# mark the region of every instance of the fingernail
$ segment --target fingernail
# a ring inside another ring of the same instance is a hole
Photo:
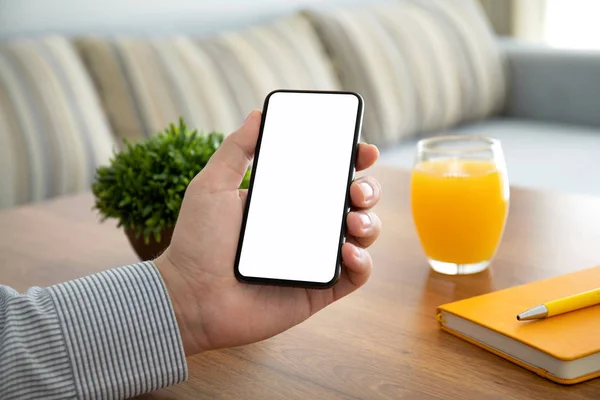
[[[255,111],[256,110],[252,110],[247,116],[245,120],[244,119],[244,124],[249,120]]]
[[[363,231],[367,231],[371,226],[372,222],[371,221],[370,215],[366,213],[361,213],[360,212],[359,217],[361,224],[361,226]]]
[[[357,259],[361,259],[363,254],[363,249],[355,245],[354,246],[354,250],[355,256]]]
[[[363,194],[365,200],[369,200],[373,197],[374,193],[373,187],[367,182],[361,182],[359,185]]]

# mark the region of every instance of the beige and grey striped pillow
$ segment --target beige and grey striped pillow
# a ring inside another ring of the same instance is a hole
[[[183,116],[190,126],[206,132],[216,130],[227,134],[236,128],[251,109],[261,108],[265,97],[271,90],[283,88],[339,90],[339,83],[315,33],[309,22],[300,16],[293,16],[268,24],[237,31],[229,31],[217,36],[195,40],[187,36],[152,38],[119,37],[114,39],[88,38],[77,40],[77,46],[95,81],[115,132],[119,137],[138,138],[156,133]]]
[[[479,5],[471,0],[394,0],[326,10],[309,10],[304,13],[313,23],[331,57],[344,89],[357,91],[364,97],[366,106],[363,133],[366,139],[380,145],[392,144],[420,133],[444,129],[463,121],[483,118],[497,111],[504,102],[505,82],[501,58],[491,30]]]
[[[108,161],[115,144],[90,80],[70,43],[64,38],[56,36],[42,38],[6,41],[0,43],[0,207],[7,207],[89,189],[97,166]]]

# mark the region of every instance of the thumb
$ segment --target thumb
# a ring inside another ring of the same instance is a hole
[[[241,127],[226,137],[223,142],[212,156],[207,164],[200,173],[201,178],[213,191],[237,189],[241,183],[243,178],[254,155],[255,148],[258,138],[261,120],[261,112],[257,110],[252,110]]]

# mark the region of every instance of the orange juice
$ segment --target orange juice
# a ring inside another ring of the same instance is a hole
[[[489,161],[451,159],[445,160],[424,161],[415,166],[412,176],[411,200],[414,220],[424,251],[429,258],[437,261],[460,264],[471,264],[489,260],[493,257],[502,234],[508,210],[508,188],[505,184],[505,178],[493,162]]]

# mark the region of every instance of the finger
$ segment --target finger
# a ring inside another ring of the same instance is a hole
[[[357,171],[361,171],[366,169],[374,165],[377,160],[379,156],[379,152],[378,148],[374,145],[365,143],[360,143],[358,148],[358,152],[356,166]]]
[[[225,190],[238,188],[244,176],[253,157],[258,137],[262,114],[257,110],[253,110],[248,116],[241,127],[227,137],[212,156],[207,164],[200,174],[203,176],[203,180],[210,186],[212,190]]]
[[[370,255],[366,250],[347,242],[342,246],[342,258],[344,265],[343,271],[337,284],[333,287],[334,299],[337,300],[347,295],[365,284],[369,279],[372,269],[372,260]]]
[[[358,244],[364,248],[371,246],[377,239],[381,230],[381,221],[375,213],[371,211],[353,211],[348,214],[347,219],[347,235],[353,238]]]
[[[355,179],[350,188],[351,205],[355,208],[361,209],[374,207],[379,202],[382,190],[378,181],[374,177],[366,176]]]

